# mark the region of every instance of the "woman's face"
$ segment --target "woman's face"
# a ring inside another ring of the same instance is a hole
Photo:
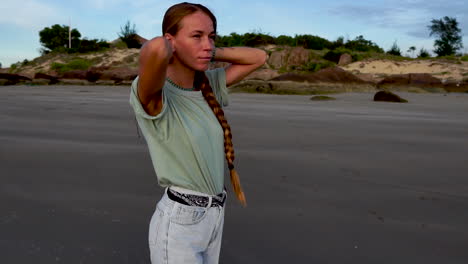
[[[197,71],[204,71],[208,69],[214,47],[215,34],[212,19],[204,13],[199,11],[184,17],[180,22],[180,28],[176,35],[171,37],[174,50],[174,55],[184,66]]]

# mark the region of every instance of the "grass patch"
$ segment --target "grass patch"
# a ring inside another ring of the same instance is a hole
[[[336,100],[336,98],[328,96],[320,95],[316,95],[318,96],[314,96],[310,98],[310,100],[315,101],[327,101]]]
[[[64,64],[55,62],[51,64],[51,70],[55,70],[60,73],[62,73],[73,70],[87,70],[90,66],[94,65],[92,61],[80,58],[76,58]]]
[[[459,59],[462,61],[468,61],[468,54],[463,56]]]
[[[315,72],[320,70],[323,69],[335,66],[336,64],[330,61],[322,60],[324,61],[312,61],[305,64],[304,69],[305,70],[309,72]]]

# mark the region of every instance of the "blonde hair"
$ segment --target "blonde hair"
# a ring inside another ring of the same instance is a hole
[[[230,174],[230,180],[237,198],[243,206],[246,206],[246,199],[241,187],[239,176],[234,167],[234,150],[232,142],[232,135],[230,127],[225,117],[224,113],[213,92],[209,81],[204,72],[198,71],[195,74],[194,87],[200,89],[206,101],[212,110],[219,122],[224,132],[224,144],[225,154]],[[213,23],[214,31],[216,32],[217,23],[215,17],[211,11],[202,5],[184,2],[179,4],[174,5],[167,10],[164,16],[162,27],[163,34],[168,33],[175,35],[180,28],[180,21],[186,16],[194,13],[200,11],[204,13],[210,17]]]

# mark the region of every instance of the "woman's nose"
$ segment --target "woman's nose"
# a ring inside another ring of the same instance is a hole
[[[203,49],[208,50],[212,50],[214,48],[214,44],[212,39],[209,37],[205,37],[203,42]]]

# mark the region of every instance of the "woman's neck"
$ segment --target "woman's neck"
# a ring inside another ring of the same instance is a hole
[[[175,61],[173,62],[175,63],[169,64],[167,69],[166,76],[174,82],[179,86],[183,88],[193,88],[195,73],[195,71],[180,64]]]

